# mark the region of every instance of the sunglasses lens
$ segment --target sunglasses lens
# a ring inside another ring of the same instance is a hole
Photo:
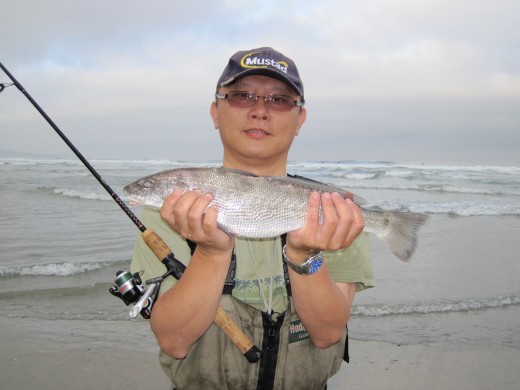
[[[277,94],[273,94],[266,96],[258,96],[255,94],[250,92],[236,91],[227,93],[227,99],[230,105],[241,108],[250,108],[254,106],[259,98],[265,101],[268,109],[275,111],[290,111],[295,105],[295,100],[292,96]]]
[[[294,100],[291,96],[283,95],[270,95],[268,99],[269,104],[269,108],[270,108],[277,111],[287,111],[291,110],[294,106]]]
[[[228,96],[227,100],[228,100],[231,105],[235,107],[246,108],[252,107],[254,104],[256,99],[256,95],[251,93],[245,92],[231,92],[227,94]]]

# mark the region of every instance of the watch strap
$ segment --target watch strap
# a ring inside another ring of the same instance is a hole
[[[290,268],[296,272],[301,275],[309,275],[313,274],[319,270],[323,262],[323,254],[321,251],[313,253],[301,264],[296,264],[287,257],[286,251],[286,247],[284,244],[282,251],[282,256],[283,260]]]

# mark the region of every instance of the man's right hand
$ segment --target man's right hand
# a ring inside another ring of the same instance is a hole
[[[213,197],[209,194],[203,194],[199,190],[183,192],[177,189],[166,198],[161,209],[160,215],[169,225],[172,229],[182,236],[197,244],[197,249],[203,251],[209,254],[220,254],[224,252],[228,253],[234,247],[234,238],[229,235],[218,227],[217,220],[218,210],[214,207],[209,207]]]

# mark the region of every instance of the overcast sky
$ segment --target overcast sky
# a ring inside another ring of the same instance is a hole
[[[87,158],[206,160],[222,158],[220,141],[208,114],[216,82],[230,56],[236,51],[270,45],[296,61],[306,90],[308,119],[293,147],[290,160],[375,160],[520,165],[520,2],[516,0],[430,0],[213,1],[51,0],[2,0],[0,30],[0,61],[4,64]],[[0,96],[0,150],[65,155],[69,150],[19,91],[9,87]],[[10,81],[1,71],[0,83]]]

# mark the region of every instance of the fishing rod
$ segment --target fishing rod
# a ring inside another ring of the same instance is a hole
[[[134,318],[140,313],[145,318],[149,318],[159,291],[160,285],[165,278],[171,275],[179,281],[186,267],[175,257],[172,251],[162,239],[153,231],[145,227],[137,217],[103,179],[93,167],[18,81],[0,61],[0,67],[13,83],[0,83],[0,93],[6,88],[14,85],[31,103],[85,166],[123,211],[128,216],[141,232],[144,240],[161,262],[166,266],[167,272],[160,277],[154,278],[147,281],[148,287],[145,292],[139,273],[132,274],[127,271],[118,271],[115,281],[116,285],[109,290],[111,294],[120,298],[127,304],[136,303],[129,315]],[[223,309],[219,305],[214,322],[221,329],[240,350],[249,362],[254,363],[260,359],[261,351],[240,329]]]

